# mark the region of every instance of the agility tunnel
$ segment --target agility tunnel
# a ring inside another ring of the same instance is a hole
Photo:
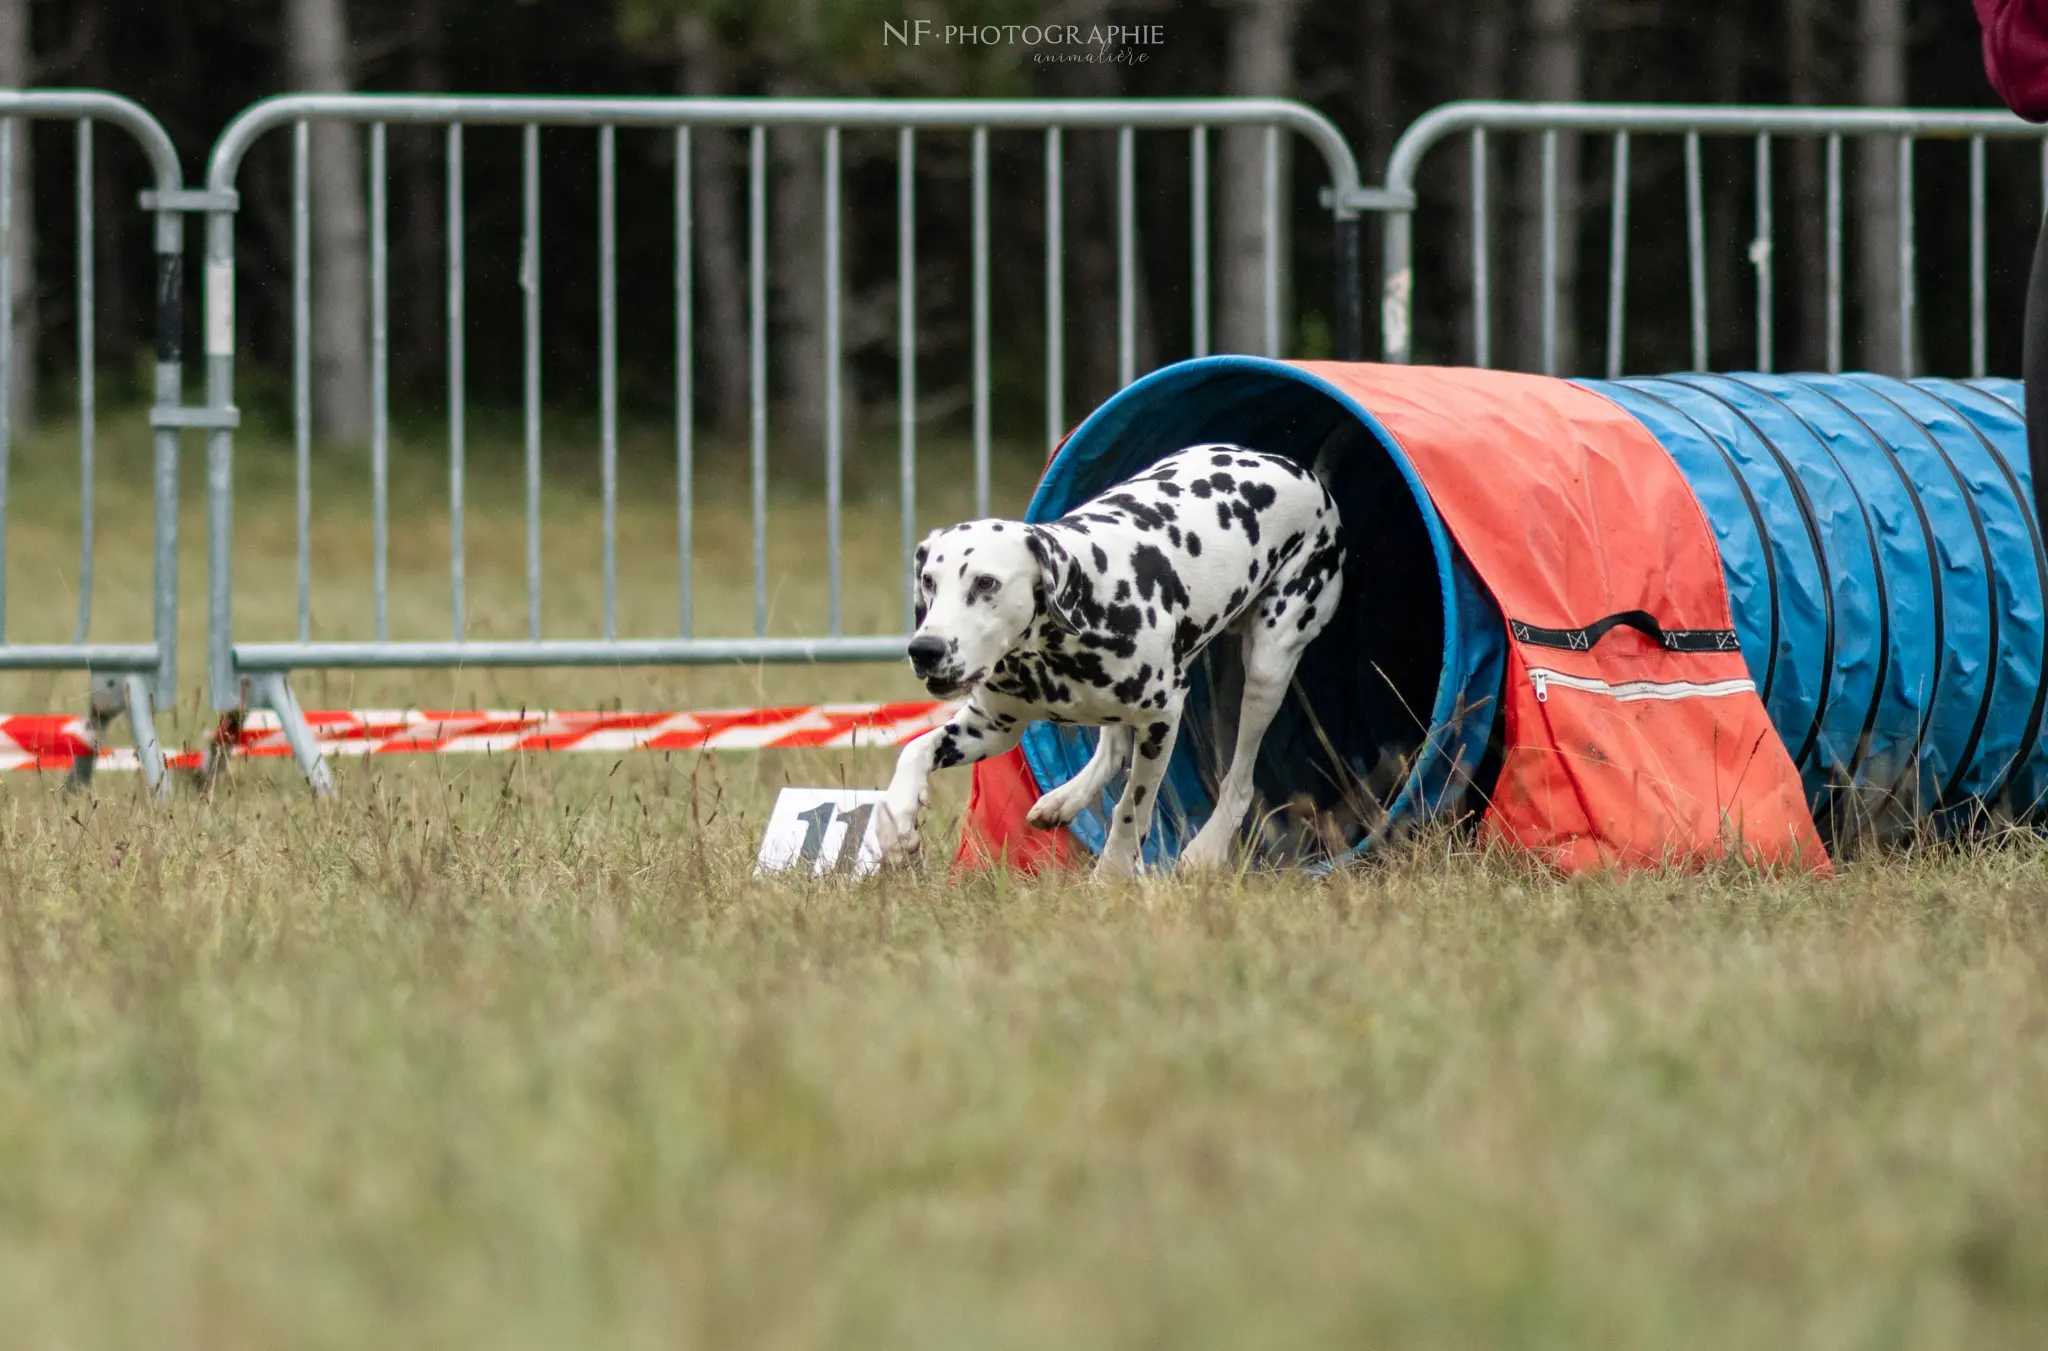
[[[1684,777],[1677,762],[1715,757],[1684,737],[1721,741],[1738,698],[1758,701],[1779,746],[1740,746],[1698,773],[1781,774],[1797,806],[1763,804],[1750,826],[1828,832],[1851,807],[1946,831],[1978,819],[2029,819],[2048,790],[2048,752],[2042,745],[2048,561],[2033,513],[2018,382],[1747,374],[1567,381],[1507,373],[1214,357],[1163,368],[1112,397],[1072,433],[1047,469],[1027,519],[1049,521],[1178,448],[1219,441],[1321,462],[1343,515],[1348,553],[1342,609],[1308,653],[1259,758],[1252,837],[1284,855],[1287,811],[1342,830],[1338,850],[1364,850],[1414,824],[1487,812],[1495,803],[1517,707],[1549,717],[1545,677],[1627,702],[1631,716],[1666,716],[1671,691],[1708,696],[1716,722],[1656,732],[1602,767],[1640,785]],[[1229,639],[1214,643],[1195,679],[1146,856],[1169,861],[1206,818],[1234,703]],[[1548,670],[1550,649],[1723,662],[1702,678],[1600,682]],[[1031,781],[1011,802],[1072,777],[1091,753],[1094,732],[1038,724],[1019,748]],[[1716,809],[1665,831],[1687,853],[1712,843],[1685,837],[1728,828],[1728,785]],[[1634,589],[1662,599],[1605,613],[1540,614]],[[1549,755],[1607,761],[1612,750],[1552,728]],[[1071,832],[1092,853],[1118,785]],[[1654,611],[1673,605],[1730,616],[1686,629]],[[1607,441],[1557,458],[1586,422],[1602,423]],[[1665,549],[1704,518],[1699,552]],[[1655,494],[1660,474],[1697,508]],[[1510,573],[1516,603],[1497,600]]]

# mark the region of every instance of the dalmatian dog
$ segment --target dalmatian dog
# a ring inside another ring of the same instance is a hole
[[[901,754],[876,821],[885,864],[906,864],[919,850],[918,822],[932,772],[1006,752],[1034,720],[1101,728],[1095,752],[1078,776],[1038,798],[1027,819],[1042,830],[1063,826],[1099,800],[1120,769],[1130,769],[1096,867],[1098,877],[1134,873],[1181,722],[1194,662],[1219,635],[1235,635],[1241,644],[1243,684],[1233,752],[1210,818],[1179,856],[1184,866],[1223,865],[1251,802],[1256,752],[1291,683],[1298,660],[1338,608],[1344,556],[1337,506],[1318,475],[1292,460],[1223,443],[1189,446],[1047,525],[989,518],[935,531],[917,548],[917,629],[907,648],[913,670],[936,698],[965,700],[946,723],[911,742]]]

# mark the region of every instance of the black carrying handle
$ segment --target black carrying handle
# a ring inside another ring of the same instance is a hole
[[[1511,619],[1508,626],[1515,641],[1534,646],[1579,651],[1588,651],[1615,627],[1628,627],[1642,633],[1667,651],[1684,653],[1740,651],[1738,639],[1733,629],[1666,629],[1647,611],[1636,609],[1611,614],[1585,627],[1573,629],[1547,628]]]

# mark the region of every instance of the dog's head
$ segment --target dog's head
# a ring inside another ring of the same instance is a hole
[[[1056,603],[1073,581],[1073,560],[1042,530],[1013,521],[980,520],[936,531],[925,539],[916,552],[916,631],[907,649],[914,671],[936,698],[950,698],[970,691],[1042,618],[1073,627]]]

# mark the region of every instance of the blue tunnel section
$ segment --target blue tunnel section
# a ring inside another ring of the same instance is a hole
[[[1673,456],[1703,505],[1719,544],[1737,629],[1760,692],[1824,825],[1853,798],[1858,810],[1952,827],[1985,813],[2030,817],[2043,796],[2042,675],[2048,652],[2042,541],[2034,513],[2017,381],[1904,381],[1864,374],[1779,376],[1697,375],[1584,382],[1637,417]]]
[[[1744,657],[1825,832],[1848,805],[1949,829],[1985,815],[2030,818],[2048,793],[2042,674],[2048,662],[2048,558],[2034,514],[2017,381],[1901,381],[1870,375],[1690,375],[1579,382],[1616,402],[1655,436],[1689,481],[1716,535]],[[1323,464],[1343,517],[1348,552],[1343,607],[1303,660],[1296,688],[1261,748],[1253,831],[1272,851],[1286,807],[1310,808],[1342,828],[1347,848],[1367,848],[1393,827],[1463,814],[1482,804],[1498,761],[1498,716],[1505,650],[1502,616],[1447,531],[1411,465],[1368,407],[1302,369],[1256,358],[1219,357],[1180,363],[1138,381],[1101,406],[1062,446],[1031,505],[1028,520],[1050,521],[1182,446],[1220,440]],[[1147,856],[1167,861],[1205,820],[1232,725],[1234,653],[1228,636],[1213,645],[1195,676]],[[1024,752],[1041,787],[1070,779],[1092,751],[1094,731],[1037,724],[1025,735]],[[1073,830],[1095,851],[1119,783]]]

